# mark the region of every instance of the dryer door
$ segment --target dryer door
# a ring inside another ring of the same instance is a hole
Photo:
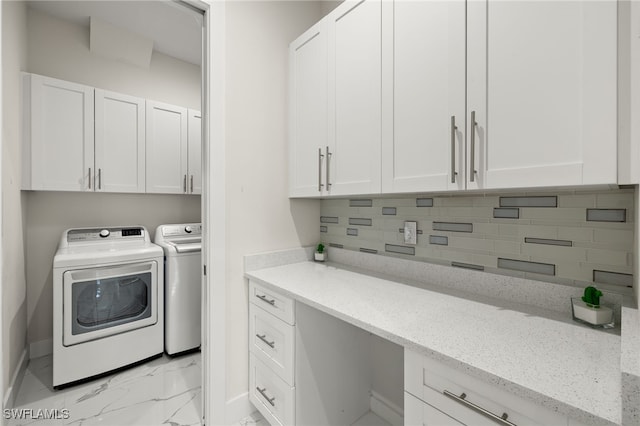
[[[157,262],[149,261],[141,263],[67,271],[63,276],[64,326],[63,341],[64,347],[148,326],[157,323],[157,290]]]

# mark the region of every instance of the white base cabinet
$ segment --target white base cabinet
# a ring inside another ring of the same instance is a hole
[[[542,426],[576,426],[580,424],[572,419],[525,400],[494,386],[474,378],[434,360],[405,348],[405,426],[423,425],[428,426],[461,425],[495,426],[497,424],[509,425],[501,420],[505,420],[519,426],[527,425]]]
[[[250,354],[249,387],[249,399],[272,426],[295,424],[295,384],[294,367],[295,329],[294,300],[270,290],[250,280],[249,287],[249,350]]]
[[[372,390],[373,377],[372,364],[372,345],[370,333],[360,328],[292,299],[255,282],[249,281],[249,399],[272,426],[361,425],[389,425],[384,420],[373,413]]]

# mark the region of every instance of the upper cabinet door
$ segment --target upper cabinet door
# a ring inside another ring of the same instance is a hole
[[[392,105],[392,110],[383,118],[390,121],[390,132],[385,132],[382,161],[383,173],[383,192],[408,192],[454,190],[465,188],[465,68],[465,55],[466,13],[464,0],[438,1],[419,1],[397,0],[392,3],[393,10],[384,9],[385,52],[383,59],[384,78],[390,94],[385,97],[385,102]]]
[[[322,20],[291,43],[289,48],[290,82],[290,127],[289,131],[290,171],[290,196],[295,197],[322,195],[325,190],[324,179],[325,150],[328,144],[328,91],[327,20]]]
[[[145,99],[95,89],[95,190],[110,192],[128,192],[141,193],[145,191]]]
[[[202,149],[202,123],[201,112],[199,111],[188,109],[188,159],[189,185],[188,192],[192,194],[201,194],[202,190],[202,175],[201,171],[202,167],[201,153]]]
[[[153,193],[172,193],[183,194],[187,192],[187,109],[175,106],[152,101],[146,101],[146,192]]]
[[[26,139],[31,142],[24,144],[24,153],[23,188],[37,190],[88,191],[93,191],[92,170],[94,166],[94,88],[51,78],[31,74],[25,76],[25,118],[31,122],[26,126]]]
[[[468,188],[502,188],[616,183],[616,157],[617,5],[614,1],[495,1],[468,1],[468,129],[469,167],[474,166],[477,173]],[[470,121],[471,114],[475,115],[475,124]]]
[[[360,194],[379,193],[381,178],[381,14],[382,2],[378,0],[351,1],[347,0],[335,9],[328,17],[329,45],[329,134],[329,148],[325,151],[326,159],[329,163],[326,185],[330,195]]]

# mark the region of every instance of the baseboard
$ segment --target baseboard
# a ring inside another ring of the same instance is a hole
[[[29,350],[26,346],[23,351],[6,393],[5,398],[3,402],[3,408],[14,408],[16,398],[21,384],[25,374],[29,358]]]
[[[249,400],[249,392],[244,393],[239,395],[226,402],[225,419],[226,424],[234,424],[238,423],[243,419],[251,415],[251,414],[257,410]]]
[[[44,339],[46,340],[41,340],[30,344],[30,359],[38,358],[47,355],[52,354],[53,348],[53,339]]]
[[[376,392],[372,390],[370,400],[370,407],[371,411],[389,423],[393,426],[404,426],[403,409]]]

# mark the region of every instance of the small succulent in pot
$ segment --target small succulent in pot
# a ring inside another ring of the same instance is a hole
[[[326,260],[327,256],[326,249],[325,251],[325,246],[321,243],[319,243],[316,248],[316,250],[314,254],[314,260],[316,261],[323,262]]]

